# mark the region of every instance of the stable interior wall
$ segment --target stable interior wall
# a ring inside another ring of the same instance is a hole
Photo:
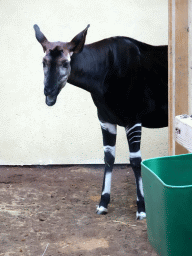
[[[164,0],[107,0],[103,1],[85,0],[43,0],[39,1],[21,0],[16,1],[10,0],[0,0],[0,22],[1,26],[0,49],[1,66],[0,71],[0,139],[0,165],[22,165],[45,164],[80,164],[103,163],[102,135],[96,109],[88,92],[67,84],[58,97],[56,105],[49,108],[45,103],[45,98],[43,92],[43,81],[42,58],[44,54],[41,46],[36,40],[33,25],[37,23],[49,41],[69,41],[90,23],[86,43],[91,43],[112,36],[128,36],[152,45],[164,45],[168,43],[168,2]],[[168,155],[168,128],[158,129],[142,129],[142,158],[145,159],[158,156]],[[116,163],[129,163],[128,145],[123,127],[118,127],[116,155]]]
[[[189,0],[188,3],[188,94],[189,92],[188,99],[189,110],[188,114],[191,115],[192,115],[192,42],[191,44],[192,40],[192,0]]]

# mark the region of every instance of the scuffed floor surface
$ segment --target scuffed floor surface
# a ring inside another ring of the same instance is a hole
[[[145,220],[139,221],[135,221],[136,203],[136,192],[134,175],[131,169],[125,165],[114,167],[112,182],[112,192],[111,201],[108,214],[100,216],[95,213],[96,207],[99,201],[101,191],[103,176],[103,166],[86,165],[81,166],[48,166],[14,167],[4,166],[0,167],[0,256],[68,256],[124,256],[141,255],[152,256],[157,255],[147,240],[147,228]]]

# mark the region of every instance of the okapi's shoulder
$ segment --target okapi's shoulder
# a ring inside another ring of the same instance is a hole
[[[117,37],[113,37],[107,38],[102,40],[85,46],[93,52],[97,53],[97,54],[101,55],[101,54],[107,59],[106,57],[110,58],[111,62],[112,64],[112,62],[120,67],[122,65],[118,63],[122,63],[123,67],[124,66],[128,63],[124,63],[127,62],[133,61],[136,57],[140,58],[140,53],[141,55],[140,49],[140,45],[136,43],[138,42],[135,40],[127,37],[119,36],[115,36]]]
[[[126,47],[135,48],[137,47],[138,49],[142,46],[143,48],[148,45],[140,42],[128,37],[120,36],[114,36],[116,37],[112,37],[101,40],[90,44],[84,45],[89,49],[100,49],[111,48],[115,48],[119,47],[124,48]]]

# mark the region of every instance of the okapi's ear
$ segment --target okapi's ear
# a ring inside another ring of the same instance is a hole
[[[42,45],[44,52],[45,52],[47,47],[46,47],[48,43],[48,40],[47,39],[42,32],[41,32],[39,27],[37,27],[39,26],[35,24],[34,27],[36,38],[41,45]]]
[[[87,29],[85,29],[74,37],[71,41],[72,42],[67,43],[68,49],[69,47],[70,52],[75,53],[80,53],[83,49],[85,42],[87,31],[90,26],[89,24],[86,28]]]

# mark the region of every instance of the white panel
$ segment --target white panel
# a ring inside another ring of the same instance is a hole
[[[0,165],[58,164],[97,163],[103,163],[103,157],[102,136],[96,110],[89,93],[68,84],[58,97],[57,104],[53,107],[45,106],[45,98],[43,94],[43,78],[42,63],[43,51],[41,46],[36,40],[33,28],[33,24],[38,24],[42,31],[50,41],[69,41],[89,24],[91,25],[87,35],[87,44],[108,37],[118,35],[128,36],[155,45],[167,44],[168,36],[168,5],[166,0],[143,0],[141,5],[141,0],[107,0],[103,1],[85,0],[78,1],[74,0],[32,0],[0,0],[0,22],[1,26],[0,49],[1,66],[0,71],[0,93],[1,97],[0,104]],[[146,158],[163,155],[167,155],[167,128],[158,130],[143,129],[142,148],[142,156]],[[121,163],[128,162],[128,148],[124,128],[118,128],[117,155],[116,162]]]
[[[190,152],[192,153],[192,119],[190,116],[186,115],[179,115],[175,117],[175,139],[176,141]]]

